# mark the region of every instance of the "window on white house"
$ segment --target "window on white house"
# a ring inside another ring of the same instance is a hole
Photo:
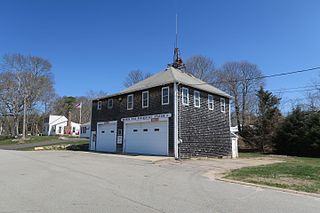
[[[225,98],[220,98],[221,112],[225,112],[225,106],[226,108],[225,103]]]
[[[62,132],[62,127],[60,125],[58,132],[60,135]]]
[[[73,133],[75,133],[76,129],[77,128],[73,127]]]
[[[214,102],[213,95],[208,95],[208,108],[209,110],[213,110],[214,108]]]
[[[98,101],[97,106],[97,110],[101,110],[102,102],[100,101]]]
[[[169,103],[169,87],[163,87],[162,90],[162,105],[168,105]]]
[[[112,109],[113,107],[113,99],[108,99],[108,104],[107,105],[108,109]]]
[[[142,92],[142,108],[148,108],[149,104],[149,91],[146,91]]]
[[[182,104],[185,105],[189,105],[189,89],[184,87],[182,89]]]
[[[132,110],[133,108],[133,94],[129,95],[127,97],[127,110]]]
[[[200,108],[200,92],[198,91],[194,91],[194,106],[198,108]]]

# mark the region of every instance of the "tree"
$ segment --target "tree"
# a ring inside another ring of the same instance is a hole
[[[245,61],[241,61],[239,62],[229,62],[224,64],[221,69],[217,70],[215,73],[215,79],[214,84],[227,92],[233,96],[234,104],[235,115],[237,124],[240,134],[242,133],[242,128],[247,125],[247,121],[248,115],[252,114],[255,110],[256,102],[256,98],[255,94],[259,87],[264,85],[264,82],[262,78],[262,73],[258,66]]]
[[[260,89],[257,93],[258,101],[258,118],[255,125],[256,129],[258,142],[260,149],[263,153],[267,151],[269,152],[273,150],[274,146],[273,143],[273,139],[275,135],[277,127],[279,126],[279,122],[281,117],[280,111],[278,107],[280,103],[280,98],[277,97],[270,92],[265,90],[261,86]]]
[[[5,71],[1,73],[0,74],[0,112],[2,117],[4,117],[7,124],[10,129],[10,133],[17,136],[19,133],[19,118],[20,114],[23,110],[23,100],[21,97],[19,90],[17,89],[19,86],[15,76],[12,72]],[[8,118],[11,117],[12,119]]]
[[[54,102],[53,111],[53,113],[58,115],[62,115],[68,117],[68,113],[73,111],[75,108],[75,107],[77,100],[75,97],[71,96],[63,96],[63,97],[56,98],[58,99]]]
[[[19,54],[8,54],[3,56],[3,59],[1,65],[2,69],[11,76],[11,79],[14,83],[14,87],[20,102],[22,99],[23,105],[23,120],[22,137],[24,140],[26,135],[27,115],[27,111],[38,103],[43,96],[49,89],[53,89],[53,83],[51,69],[51,64],[46,60],[39,57],[33,56],[26,56]]]
[[[134,71],[130,71],[123,84],[125,87],[129,87],[147,78],[151,76],[151,74],[149,73],[145,73],[145,75],[142,71],[138,70],[132,70]]]
[[[284,154],[288,155],[299,156],[320,157],[320,111],[304,111],[298,106],[285,118],[283,124],[278,128],[277,135],[275,139],[275,142],[278,154]]]
[[[211,83],[212,83],[214,76],[214,65],[213,60],[205,56],[200,55],[196,55],[189,58],[186,62],[186,72],[187,72],[200,79],[206,82]]]

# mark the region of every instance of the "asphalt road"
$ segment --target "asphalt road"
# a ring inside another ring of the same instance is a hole
[[[257,188],[217,181],[210,180],[202,175],[205,171],[200,165],[194,166],[190,164],[167,161],[153,163],[146,161],[124,158],[102,154],[78,152],[53,152],[28,152],[0,150],[0,212],[114,212],[226,212],[230,213],[235,212],[288,212],[292,213],[297,212],[320,213],[320,199],[308,196],[286,193],[273,190]]]

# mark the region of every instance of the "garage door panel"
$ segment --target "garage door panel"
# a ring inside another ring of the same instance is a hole
[[[125,151],[128,153],[151,154],[160,155],[168,155],[168,126],[167,122],[149,122],[147,123],[134,123],[126,124],[126,138]]]
[[[114,123],[109,123],[105,124],[99,124],[97,128],[97,132],[96,149],[97,151],[114,152],[116,151],[116,124]]]

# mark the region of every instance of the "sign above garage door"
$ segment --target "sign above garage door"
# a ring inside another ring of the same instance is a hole
[[[148,115],[144,116],[132,117],[122,118],[121,121],[126,122],[131,122],[148,121],[155,120],[155,119],[159,120],[171,117],[171,113],[167,113],[165,114],[160,114]]]

